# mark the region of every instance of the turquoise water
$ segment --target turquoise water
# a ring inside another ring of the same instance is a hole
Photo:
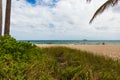
[[[21,40],[19,41],[30,42],[34,44],[98,44],[96,45],[103,44],[116,45],[120,45],[120,40]]]

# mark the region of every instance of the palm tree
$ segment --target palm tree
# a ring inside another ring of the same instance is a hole
[[[0,0],[0,39],[2,35],[2,0]]]
[[[94,19],[94,17],[95,19],[97,15],[102,13],[103,11],[111,6],[112,6],[112,7],[116,5],[120,0],[107,0],[103,5],[98,8],[91,19],[89,23],[92,23]],[[91,0],[89,0],[89,1],[90,1]]]
[[[5,25],[4,34],[7,35],[5,34],[9,35],[10,33],[10,21],[11,9],[11,0],[7,0],[6,5],[6,12],[5,21]]]

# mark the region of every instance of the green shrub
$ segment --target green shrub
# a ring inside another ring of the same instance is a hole
[[[2,37],[2,39],[0,41],[0,79],[21,79],[19,80],[26,78],[24,77],[25,75],[24,73],[28,70],[30,65],[35,63],[39,60],[41,60],[41,49],[40,49],[34,45],[30,43],[26,42],[19,42],[15,40],[15,39],[11,37],[6,35],[7,36]]]

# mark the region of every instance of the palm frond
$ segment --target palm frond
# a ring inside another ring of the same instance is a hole
[[[94,19],[97,15],[103,13],[101,12],[105,12],[103,11],[111,6],[113,7],[114,6],[118,3],[119,0],[109,0],[107,1],[99,8],[97,10],[94,14],[89,23],[92,23]]]

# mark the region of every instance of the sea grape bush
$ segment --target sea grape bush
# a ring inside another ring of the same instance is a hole
[[[31,43],[27,42],[23,42],[15,41],[17,40],[11,37],[6,35],[5,37],[4,35],[0,41],[0,80],[2,79],[3,80],[3,79],[12,80],[16,78],[16,79],[20,79],[22,80],[22,78],[26,78],[24,76],[25,71],[27,71],[26,67],[27,68],[28,68],[30,64],[30,63],[34,63],[36,60],[40,60],[41,58],[41,49],[37,47]]]

